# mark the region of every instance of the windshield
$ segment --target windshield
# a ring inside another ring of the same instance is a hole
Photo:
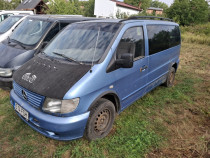
[[[25,45],[33,45],[37,44],[49,28],[51,26],[51,22],[39,20],[40,19],[31,19],[27,18],[18,26],[10,37],[10,39],[16,41]]]
[[[16,17],[12,16],[8,18],[7,19],[0,23],[0,34],[2,34],[8,31],[15,23],[19,21],[22,17]]]
[[[120,24],[118,23],[109,23],[105,22],[107,23],[83,23],[73,24],[64,30],[48,45],[44,51],[48,56],[50,56],[58,58],[68,58],[75,61],[82,62],[95,62],[99,60],[102,56],[113,38],[115,34],[119,28]]]

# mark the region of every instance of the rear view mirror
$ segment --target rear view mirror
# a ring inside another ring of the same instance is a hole
[[[116,65],[120,66],[118,67],[127,68],[132,68],[133,66],[133,54],[125,53],[126,54],[122,54],[120,58],[121,59],[116,59]]]

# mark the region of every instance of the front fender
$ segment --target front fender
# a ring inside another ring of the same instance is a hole
[[[90,110],[92,106],[94,106],[97,101],[104,96],[110,94],[110,95],[114,95],[115,96],[117,100],[116,103],[117,101],[117,105],[118,107],[117,112],[119,112],[121,108],[120,105],[121,105],[119,97],[115,91],[114,90],[106,89],[102,89],[97,91],[96,91],[89,94],[85,95],[80,98],[80,101],[78,106],[74,112],[67,114],[67,116],[72,116],[84,113]]]

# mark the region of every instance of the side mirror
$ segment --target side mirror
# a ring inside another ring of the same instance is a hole
[[[125,53],[126,54],[122,54],[120,59],[117,59],[116,61],[116,65],[123,68],[132,68],[133,66],[133,58],[134,58],[133,54]]]

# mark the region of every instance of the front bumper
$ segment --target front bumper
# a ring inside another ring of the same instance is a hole
[[[13,78],[8,78],[0,77],[0,88],[7,89],[12,89],[12,84]]]
[[[29,119],[28,121],[21,116],[18,112],[16,112],[21,119],[31,127],[35,130],[44,135],[50,138],[58,140],[70,140],[79,138],[83,136],[87,121],[89,116],[89,112],[80,115],[69,117],[59,117],[50,115],[38,110],[37,109],[33,107],[24,100],[19,97],[15,94],[14,90],[12,90],[10,94],[10,100],[13,107],[14,109],[15,103],[16,103],[20,105],[23,108],[29,113]]]

